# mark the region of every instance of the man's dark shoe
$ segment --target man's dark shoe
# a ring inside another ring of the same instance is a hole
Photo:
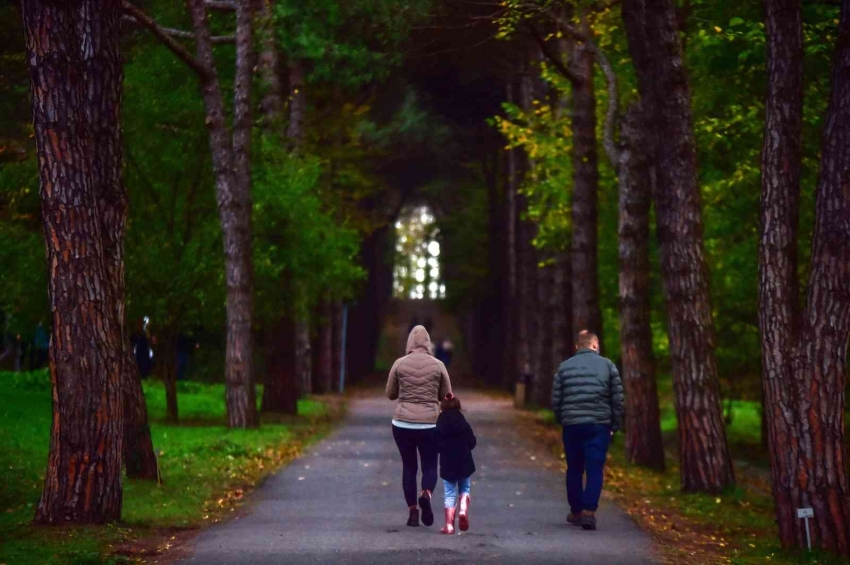
[[[423,493],[418,500],[418,504],[422,511],[422,522],[425,526],[429,526],[433,525],[434,517],[431,505],[431,498],[430,493],[424,492]]]
[[[409,513],[409,518],[407,522],[407,526],[412,527],[417,527],[420,525],[419,520],[419,508],[410,508]]]
[[[568,524],[570,524],[576,526],[581,526],[581,519],[579,515],[573,513],[569,513],[566,520]]]
[[[595,513],[583,512],[580,519],[580,524],[583,530],[596,530],[596,522]]]

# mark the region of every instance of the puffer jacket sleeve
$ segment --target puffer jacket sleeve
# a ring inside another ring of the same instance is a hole
[[[615,364],[609,361],[610,387],[611,409],[611,423],[613,431],[618,431],[622,426],[624,410],[624,394],[622,380]]]
[[[386,396],[391,400],[397,400],[399,396],[399,387],[398,368],[402,359],[398,359],[394,364],[390,370],[386,386]]]
[[[452,390],[450,378],[444,363],[438,360],[441,375],[440,376],[439,396],[438,400],[444,399],[447,394],[452,393]]]
[[[561,416],[563,397],[563,388],[562,383],[563,375],[561,370],[558,370],[554,376],[553,381],[553,385],[551,399],[551,405],[556,423],[561,424]]]

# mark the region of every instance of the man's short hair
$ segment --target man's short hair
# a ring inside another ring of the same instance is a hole
[[[594,342],[594,341],[598,341],[598,336],[594,333],[587,330],[584,330],[578,333],[576,343],[579,349],[589,349]]]

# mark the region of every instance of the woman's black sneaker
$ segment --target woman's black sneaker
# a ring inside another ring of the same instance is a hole
[[[409,518],[407,522],[407,526],[412,527],[419,527],[419,512],[418,508],[411,508],[409,512]]]
[[[418,504],[422,511],[422,523],[426,526],[431,526],[434,521],[434,517],[433,512],[431,506],[431,497],[423,494],[418,500]]]

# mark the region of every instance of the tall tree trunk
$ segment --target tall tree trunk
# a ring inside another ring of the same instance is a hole
[[[158,465],[152,442],[147,410],[140,374],[131,347],[124,346],[128,348],[124,360],[122,384],[124,388],[122,393],[124,417],[123,434],[123,455],[126,472],[129,478],[142,479],[159,479]]]
[[[343,360],[342,349],[344,336],[343,333],[343,306],[341,302],[337,300],[332,302],[332,318],[331,322],[332,326],[332,367],[331,390],[338,393],[338,385],[344,359]]]
[[[622,11],[630,50],[635,66],[643,107],[647,114],[649,127],[658,141],[652,149],[657,182],[653,188],[661,257],[661,267],[668,318],[668,331],[677,410],[682,487],[685,492],[701,491],[717,493],[734,483],[734,475],[722,419],[706,261],[704,257],[700,191],[697,182],[696,150],[690,104],[691,100],[672,0],[624,0]]]
[[[284,109],[283,90],[279,74],[280,66],[280,56],[275,37],[275,30],[273,15],[275,0],[256,0],[257,32],[261,48],[258,60],[258,64],[262,85],[262,96],[260,106],[263,127],[267,131],[282,131],[283,107]]]
[[[316,356],[317,364],[316,378],[313,383],[313,392],[319,394],[326,394],[332,391],[333,350],[332,337],[332,308],[330,300],[324,299],[320,303],[319,319],[316,342],[317,352]]]
[[[206,123],[209,133],[219,212],[223,235],[227,298],[227,337],[225,375],[228,425],[233,428],[255,427],[258,423],[256,411],[256,393],[253,381],[252,366],[253,269],[251,258],[251,199],[250,190],[251,86],[253,62],[253,13],[251,0],[237,0],[236,65],[234,93],[233,137],[228,131],[223,99],[215,68],[210,31],[203,0],[188,0],[193,21],[198,57],[208,70],[201,74],[201,87],[207,115]]]
[[[848,341],[850,331],[850,141],[850,0],[843,1],[832,78],[832,90],[824,133],[821,167],[817,190],[811,273],[808,280],[805,310],[801,318],[796,293],[796,245],[802,111],[802,36],[800,4],[788,0],[766,5],[769,86],[763,160],[762,219],[760,249],[760,290],[764,385],[775,499],[781,540],[784,546],[805,547],[805,534],[795,513],[797,507],[812,507],[815,513],[811,529],[812,545],[850,556],[850,494],[848,490],[844,415]]]
[[[157,463],[152,442],[145,399],[138,368],[126,330],[127,326],[124,306],[125,284],[124,239],[128,200],[122,176],[122,144],[120,127],[122,68],[119,49],[115,49],[106,57],[115,58],[106,65],[98,65],[98,71],[104,75],[104,83],[112,86],[103,90],[103,94],[98,103],[91,106],[92,128],[96,154],[104,166],[94,167],[95,181],[101,191],[98,197],[102,213],[104,248],[107,260],[106,264],[118,320],[122,328],[121,342],[124,352],[122,367],[123,407],[124,420],[123,429],[123,459],[128,478],[159,479]]]
[[[558,251],[555,257],[553,268],[549,307],[552,315],[552,340],[550,354],[553,375],[547,376],[550,380],[561,363],[571,355],[572,343],[572,311],[570,269],[570,257],[566,251]]]
[[[120,133],[111,132],[106,140],[95,141],[96,134],[118,128],[122,72],[119,47],[121,12],[118,2],[89,0],[68,5],[37,0],[25,0],[23,8],[32,90],[34,127],[38,150],[42,208],[49,276],[48,289],[53,321],[50,360],[53,401],[53,420],[46,478],[34,520],[40,523],[103,523],[120,519],[122,499],[121,475],[123,438],[122,372],[125,355],[122,324],[123,296],[117,295],[108,264],[117,257],[108,248],[108,237],[120,243],[121,232],[106,235],[104,217],[115,209],[101,210],[99,199],[115,195],[116,186],[103,184],[119,181],[121,156]],[[99,160],[98,150],[108,149],[107,158]],[[109,224],[109,229],[118,230],[123,220]]]
[[[290,141],[295,149],[300,149],[303,144],[306,118],[306,108],[307,104],[305,88],[305,75],[304,62],[297,58],[290,61],[288,69],[289,93],[289,122],[287,132],[287,137]]]
[[[159,337],[158,346],[155,353],[159,360],[157,364],[159,374],[163,381],[166,398],[166,421],[174,425],[179,422],[178,400],[177,395],[177,366],[178,332],[170,329],[165,329]]]
[[[506,192],[505,207],[505,258],[506,266],[504,270],[506,274],[503,283],[503,313],[502,317],[504,366],[505,368],[503,386],[508,389],[512,388],[518,376],[516,372],[517,354],[516,339],[517,323],[517,288],[518,284],[517,269],[517,195],[519,187],[518,156],[518,149],[509,149],[506,158],[506,179],[505,188]],[[507,96],[508,102],[514,103],[514,87],[513,83],[507,83]]]
[[[794,415],[798,392],[793,377],[791,347],[800,337],[800,318],[797,252],[803,99],[803,52],[801,0],[778,0],[765,3],[767,46],[767,90],[765,131],[762,155],[762,181],[759,253],[759,312],[764,400],[764,419],[767,427],[774,499],[781,543],[786,547],[802,546],[806,538],[795,512],[802,504],[801,493],[797,485],[797,462],[799,447],[797,422],[787,416]]]
[[[265,335],[265,385],[263,391],[261,408],[263,412],[271,412],[287,414],[297,414],[299,393],[297,383],[297,377],[294,371],[295,364],[294,359],[295,351],[293,347],[286,347],[295,343],[295,326],[288,318],[281,318],[272,327],[268,329]]]
[[[660,470],[665,468],[663,442],[661,432],[650,318],[650,290],[649,227],[651,200],[651,172],[646,152],[648,132],[638,106],[634,106],[623,119],[621,126],[621,146],[617,166],[619,181],[619,292],[621,320],[620,338],[621,342],[623,379],[626,390],[626,456],[632,463]]]
[[[571,245],[573,318],[572,325],[575,331],[588,330],[597,334],[603,343],[602,313],[600,308],[597,259],[598,241],[598,160],[596,130],[596,103],[594,77],[594,56],[586,44],[573,41],[570,46],[570,58],[569,69],[574,78],[571,103],[572,107],[573,172],[572,219],[572,234]]]

